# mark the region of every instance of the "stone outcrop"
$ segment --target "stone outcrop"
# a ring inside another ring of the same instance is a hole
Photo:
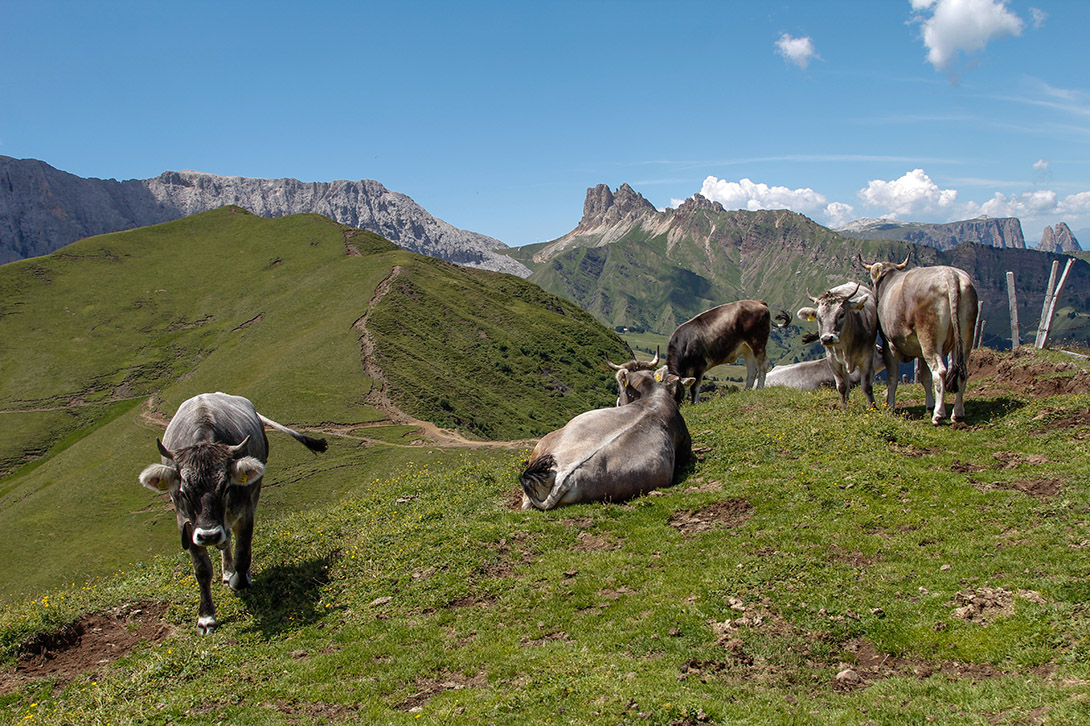
[[[1081,246],[1066,223],[1061,222],[1054,226],[1045,226],[1041,240],[1037,247],[1038,251],[1069,254],[1081,251]]]
[[[301,213],[318,213],[346,225],[372,231],[409,250],[468,266],[528,276],[529,269],[497,251],[508,247],[494,238],[457,228],[433,216],[404,194],[393,192],[374,180],[321,182],[303,182],[293,179],[264,179],[222,176],[192,171],[166,172],[152,179],[121,181],[77,177],[35,160],[21,160],[0,156],[0,263],[48,253],[85,237],[155,224],[233,204],[266,218]]]
[[[1017,218],[992,218],[984,216],[975,219],[941,224],[917,223],[903,223],[886,220],[858,220],[835,230],[846,236],[862,239],[873,239],[910,242],[930,246],[942,250],[949,250],[965,242],[1005,249],[1026,249],[1021,223]]]

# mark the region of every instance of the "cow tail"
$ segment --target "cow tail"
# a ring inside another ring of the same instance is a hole
[[[546,454],[531,461],[519,476],[519,480],[524,492],[535,505],[540,507],[553,487],[556,475],[556,460],[552,454]]]
[[[325,452],[327,449],[327,443],[324,438],[318,439],[313,438],[282,425],[258,413],[259,418],[264,425],[291,436],[301,443],[313,452]]]
[[[792,317],[789,312],[781,308],[778,314],[773,319],[775,321],[774,327],[781,329],[787,327],[792,321]]]
[[[968,377],[968,372],[962,344],[960,315],[961,299],[960,281],[956,275],[951,274],[951,286],[949,292],[949,301],[951,312],[951,324],[954,340],[954,344],[949,366],[944,382],[946,390],[951,393],[957,393],[963,383]]]

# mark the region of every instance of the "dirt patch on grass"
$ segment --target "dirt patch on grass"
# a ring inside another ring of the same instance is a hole
[[[695,511],[678,511],[671,515],[668,520],[669,524],[678,530],[684,535],[690,536],[719,527],[725,527],[730,528],[739,526],[747,521],[751,514],[752,506],[748,501],[740,498],[730,498],[710,505]]]
[[[1000,464],[1000,468],[1007,469],[1014,469],[1024,464],[1035,465],[1039,465],[1050,461],[1042,455],[1027,455],[1014,452],[999,451],[993,454],[993,458],[997,460]]]
[[[470,677],[459,674],[443,674],[435,678],[428,678],[416,677],[414,685],[415,692],[407,698],[395,705],[395,709],[412,713],[417,713],[435,696],[448,691],[469,688],[479,688],[486,685],[486,677],[482,672]]]
[[[578,544],[573,547],[572,551],[579,552],[602,551],[607,551],[619,549],[621,545],[617,540],[605,536],[593,534],[586,531],[581,531],[577,536]]]
[[[1078,428],[1084,428],[1090,426],[1090,409],[1084,408],[1067,411],[1067,410],[1047,408],[1035,415],[1032,420],[1044,428],[1030,430],[1029,433],[1035,435],[1041,435],[1057,429]]]
[[[995,351],[988,349],[977,349],[971,353],[969,364],[970,393],[986,396],[1017,393],[1034,397],[1044,397],[1065,394],[1081,394],[1090,393],[1090,374],[1075,362],[1053,362],[1040,359],[1032,348],[1025,346],[1012,353]]]
[[[1048,499],[1056,496],[1065,484],[1064,480],[1056,478],[1043,478],[1039,479],[1022,479],[1010,482],[982,482],[969,478],[969,482],[977,491],[988,492],[999,490],[1014,490],[1035,498]]]
[[[162,616],[167,608],[166,603],[142,603],[120,606],[109,611],[82,616],[73,622],[54,632],[40,634],[21,647],[14,673],[0,673],[0,693],[14,690],[29,681],[44,679],[53,679],[63,685],[82,674],[94,672],[126,655],[142,643],[158,643],[174,633],[174,627],[162,621]]]
[[[918,658],[898,656],[880,651],[866,638],[856,638],[845,644],[844,649],[848,662],[842,662],[831,685],[834,690],[843,692],[861,689],[872,685],[874,681],[893,676],[912,676],[922,680],[937,673],[953,679],[969,679],[976,682],[1003,676],[1004,672],[989,664],[948,661],[933,662]]]

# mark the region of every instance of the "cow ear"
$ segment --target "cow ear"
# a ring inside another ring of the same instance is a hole
[[[812,307],[805,307],[797,310],[797,316],[803,320],[812,321],[816,319],[817,315],[816,309]]]
[[[654,378],[656,381],[661,383],[665,381],[668,373],[668,366],[663,366],[654,372]]]
[[[263,476],[265,468],[261,461],[253,457],[245,456],[232,462],[229,469],[230,473],[230,482],[235,485],[242,486],[246,486],[252,484]]]
[[[851,304],[850,309],[855,311],[859,311],[865,308],[867,300],[866,298],[862,298]]]
[[[696,381],[696,377],[688,377],[680,379],[680,383],[683,389],[690,389],[694,385]]]
[[[619,389],[622,390],[627,387],[628,377],[628,371],[623,368],[619,368],[615,376]]]
[[[161,464],[152,464],[145,468],[139,476],[139,480],[142,485],[150,490],[158,492],[166,492],[178,484],[179,480],[177,470],[172,467]]]

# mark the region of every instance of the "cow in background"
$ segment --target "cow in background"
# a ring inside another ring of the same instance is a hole
[[[766,375],[765,388],[779,386],[788,387],[800,390],[818,390],[824,387],[835,387],[837,383],[827,356],[816,360],[804,361],[792,364],[774,366]],[[873,368],[875,376],[886,368],[881,345],[875,345],[872,356]],[[858,385],[861,379],[860,368],[856,367],[850,374],[850,382],[852,386]]]
[[[700,383],[706,371],[714,366],[734,361],[741,355],[745,357],[747,372],[745,388],[763,388],[768,367],[766,349],[772,323],[769,308],[765,302],[756,300],[743,300],[716,307],[703,312],[678,326],[668,342],[667,363],[670,372],[682,378],[694,377],[695,382],[690,391],[692,404],[697,402]],[[776,327],[781,328],[790,323],[790,315],[781,310]],[[679,387],[677,396],[679,403],[684,395]]]
[[[945,419],[944,396],[947,390],[956,394],[952,421],[964,421],[964,394],[968,373],[968,364],[978,312],[978,297],[969,275],[962,269],[946,266],[930,266],[905,270],[908,260],[901,263],[880,261],[872,264],[862,263],[873,281],[881,332],[887,343],[885,354],[887,371],[896,371],[898,363],[920,358],[919,377],[925,391],[927,409],[933,409],[932,425],[940,425]],[[893,411],[898,377],[890,375],[887,389],[887,406]],[[942,358],[949,354],[949,367]]]
[[[175,510],[182,548],[190,554],[200,591],[198,630],[202,635],[212,632],[217,625],[211,591],[212,564],[206,548],[213,545],[221,550],[222,582],[237,591],[250,587],[251,549],[255,515],[268,456],[268,442],[264,430],[266,426],[288,434],[314,452],[326,451],[326,440],[309,437],[260,415],[248,399],[219,392],[195,396],[182,403],[168,425],[162,440],[156,440],[162,463],[147,466],[139,476],[140,483],[154,492],[169,492]]]
[[[674,390],[692,385],[693,379],[682,380],[671,374],[664,365],[655,372],[618,370],[616,375],[622,401],[618,407],[592,410],[574,417],[562,428],[548,434],[537,443],[525,469],[518,477],[524,493],[522,508],[548,510],[568,504],[596,501],[621,501],[673,483],[691,458],[691,438],[679,409]],[[635,390],[636,398],[630,398],[625,392]]]
[[[798,318],[818,322],[818,339],[825,348],[827,361],[833,374],[836,387],[841,397],[841,408],[847,410],[852,372],[858,369],[860,382],[869,406],[875,407],[873,390],[874,368],[874,351],[878,328],[876,303],[871,291],[855,283],[847,283],[828,290],[817,297],[809,296],[815,307],[803,307],[797,311]]]

